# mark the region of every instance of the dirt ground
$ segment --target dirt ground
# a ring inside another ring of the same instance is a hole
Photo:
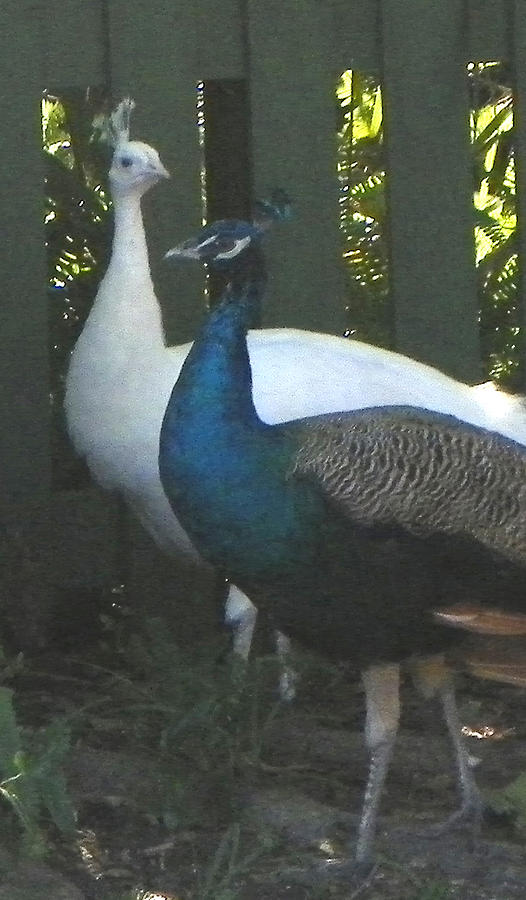
[[[437,704],[418,698],[410,684],[404,686],[401,730],[381,809],[377,868],[365,883],[338,878],[337,863],[352,847],[367,770],[367,758],[362,740],[363,696],[356,680],[309,671],[302,675],[297,698],[292,703],[275,705],[273,697],[262,713],[265,728],[254,728],[255,750],[236,758],[233,785],[212,769],[221,748],[209,747],[210,756],[199,761],[201,776],[192,783],[193,819],[158,814],[167,782],[160,777],[155,746],[148,748],[150,721],[132,725],[124,716],[108,714],[103,705],[76,736],[67,766],[68,782],[79,816],[75,847],[56,838],[52,852],[43,863],[0,856],[0,900],[39,900],[44,897],[67,900],[291,900],[443,900],[509,900],[526,897],[526,789],[520,778],[526,771],[526,694],[511,687],[461,679],[458,692],[461,716],[471,736],[466,738],[479,782],[490,805],[475,847],[469,829],[462,828],[437,836],[430,831],[457,807],[453,756]],[[42,660],[38,668],[19,678],[15,689],[22,709],[54,710],[91,702],[101,687],[96,674],[83,683],[78,666]],[[182,739],[175,751],[190,769],[195,761]]]

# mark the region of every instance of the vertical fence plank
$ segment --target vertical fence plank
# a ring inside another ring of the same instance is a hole
[[[342,72],[347,69],[355,69],[372,74],[379,71],[381,58],[380,47],[380,36],[378,28],[380,8],[382,0],[331,0],[333,19],[332,53]]]
[[[464,51],[464,62],[477,61],[504,60],[507,50],[507,13],[510,6],[508,0],[466,0],[469,17],[469,31]]]
[[[514,118],[517,191],[518,237],[518,250],[520,257],[520,286],[519,295],[521,307],[523,370],[526,373],[526,17],[523,0],[514,0],[513,6],[514,12],[511,31],[513,45],[511,49],[514,65],[515,88],[514,99]],[[526,374],[523,377],[523,390],[526,390]]]
[[[96,511],[87,518],[85,504],[75,516],[51,491],[50,424],[47,280],[43,222],[44,174],[41,126],[41,95],[46,84],[43,36],[47,34],[47,15],[52,13],[38,0],[7,0],[2,4],[0,36],[0,113],[4,138],[1,145],[0,216],[2,223],[0,331],[2,338],[0,358],[0,462],[3,480],[0,495],[0,607],[4,629],[7,608],[16,609],[20,628],[14,636],[21,644],[43,639],[48,612],[56,600],[58,588],[82,578],[81,569],[93,574],[104,566],[99,555],[90,553],[102,533],[101,520]],[[98,546],[104,556],[104,541]]]
[[[43,176],[40,115],[41,79],[38,51],[40,40],[39,25],[43,11],[38,3],[30,4],[9,0],[2,6],[0,97],[0,112],[4,138],[1,146],[0,213],[2,228],[0,331],[2,338],[2,351],[0,355],[0,405],[2,426],[0,430],[0,454],[2,462],[2,486],[0,506],[33,501],[48,494],[50,479],[48,369],[46,286],[43,223]]]
[[[474,379],[480,376],[475,272],[467,90],[464,62],[465,50],[464,5],[462,0],[444,0],[422,3],[418,0],[384,0],[382,5],[384,57],[385,132],[387,141],[388,185],[391,251],[391,284],[395,310],[398,349],[437,365],[459,378]]]
[[[335,97],[336,75],[331,62],[332,17],[330,8],[313,0],[305,0],[300,4],[288,4],[278,0],[248,0],[250,50],[249,55],[255,190],[261,196],[277,185],[290,193],[294,204],[294,218],[290,224],[275,229],[268,242],[270,279],[269,300],[266,306],[266,323],[274,325],[291,325],[326,331],[340,331],[344,328],[343,270],[338,219],[338,185],[336,173],[336,118]]]
[[[38,49],[42,57],[43,67],[41,89],[47,89],[51,91],[79,87],[85,89],[90,86],[103,84],[107,49],[104,28],[103,5],[104,0],[92,0],[88,3],[83,0],[46,0],[38,36]]]

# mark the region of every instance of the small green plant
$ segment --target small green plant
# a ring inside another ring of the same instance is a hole
[[[171,830],[197,826],[214,809],[214,826],[222,827],[234,820],[238,811],[239,784],[259,766],[267,732],[282,706],[275,698],[277,679],[275,660],[263,658],[248,669],[243,663],[226,658],[224,642],[184,650],[173,638],[162,620],[148,619],[137,623],[130,622],[131,634],[118,633],[118,659],[112,658],[113,671],[108,670],[103,702],[94,705],[96,728],[104,729],[104,719],[119,723],[120,730],[128,736],[136,749],[155,765],[162,788],[155,796],[148,796],[148,812],[158,818]],[[90,719],[88,708],[79,718]]]
[[[526,773],[522,772],[518,777],[501,789],[489,791],[487,793],[487,799],[491,807],[499,814],[505,814],[510,816],[517,827],[523,834],[526,828]]]
[[[25,737],[17,722],[13,701],[13,691],[6,687],[0,687],[0,795],[10,805],[22,829],[22,850],[32,856],[43,856],[46,851],[45,833],[42,824],[42,817],[45,813],[64,836],[71,837],[75,829],[75,814],[68,794],[62,766],[70,748],[70,731],[64,721],[56,720],[31,738],[31,751],[27,751]]]
[[[446,885],[433,882],[435,883],[430,884],[416,894],[410,900],[451,900],[454,896],[450,887]]]
[[[239,891],[236,887],[236,880],[249,873],[252,865],[275,846],[275,840],[267,835],[261,836],[254,849],[249,850],[243,854],[241,848],[241,831],[239,823],[233,823],[228,829],[221,840],[212,859],[203,875],[199,877],[198,888],[194,900],[235,900],[239,895]]]

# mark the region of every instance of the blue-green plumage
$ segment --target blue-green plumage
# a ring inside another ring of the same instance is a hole
[[[287,434],[259,421],[252,400],[250,367],[244,336],[250,320],[255,291],[250,284],[241,301],[231,292],[211,313],[206,327],[195,342],[181,373],[166,413],[161,435],[160,469],[165,489],[174,507],[180,510],[181,519],[190,523],[190,534],[205,556],[216,565],[228,570],[233,565],[245,581],[252,576],[279,579],[284,567],[306,561],[309,547],[302,533],[316,527],[320,517],[321,500],[284,476],[295,446]],[[233,394],[232,383],[238,386]]]

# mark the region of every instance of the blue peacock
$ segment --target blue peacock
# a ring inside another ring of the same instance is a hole
[[[456,750],[462,796],[460,815],[480,818],[480,800],[460,736],[452,686],[447,667],[426,666],[426,657],[444,652],[462,636],[462,631],[444,627],[444,623],[487,633],[525,630],[523,581],[526,574],[526,448],[501,435],[439,413],[402,406],[381,407],[312,417],[281,424],[265,424],[254,407],[246,336],[258,307],[266,279],[260,227],[240,221],[222,221],[206,228],[167,255],[200,260],[227,274],[228,286],[196,338],[171,395],[161,430],[159,462],[162,485],[178,518],[203,556],[240,586],[282,631],[319,653],[334,659],[351,660],[361,668],[367,700],[366,739],[372,757],[354,859],[360,869],[372,860],[378,807],[398,726],[399,664],[412,657],[440,695]]]

